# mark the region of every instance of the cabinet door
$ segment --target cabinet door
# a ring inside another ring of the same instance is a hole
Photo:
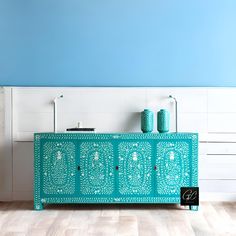
[[[68,194],[70,195],[75,193],[75,176],[76,172],[75,157],[75,145],[73,142],[53,141],[47,141],[41,145],[43,145],[42,151],[43,150],[41,158],[42,168],[43,170],[41,174],[42,176],[42,181],[43,187],[42,189],[44,194]]]
[[[94,195],[94,197],[101,195],[109,195],[113,194],[114,190],[114,162],[113,145],[109,142],[95,141],[97,142],[82,142],[80,145],[80,156],[79,160],[80,170],[80,194],[85,195]]]
[[[152,174],[151,176],[152,168],[152,159],[151,157],[152,153],[151,144],[148,142],[131,142],[125,141],[118,144],[118,187],[119,195],[127,196],[128,195],[134,196],[135,195],[147,195],[151,194],[151,182]]]
[[[180,187],[190,186],[190,162],[191,164],[190,142],[186,141],[161,141],[157,143],[156,173],[156,191],[158,195],[166,195],[179,196],[180,192]]]

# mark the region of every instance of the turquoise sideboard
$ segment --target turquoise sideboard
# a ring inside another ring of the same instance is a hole
[[[43,209],[44,204],[59,203],[176,203],[180,203],[180,187],[198,187],[198,135],[194,133],[167,133],[163,134],[155,133],[70,133],[36,133],[34,139],[34,166],[35,170],[34,189],[34,206],[37,211]]]

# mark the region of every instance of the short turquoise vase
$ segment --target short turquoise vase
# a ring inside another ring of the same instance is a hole
[[[152,111],[148,109],[144,109],[143,113],[142,111],[141,114],[141,129],[143,133],[149,133],[153,131],[153,113]]]
[[[161,109],[157,114],[157,130],[161,133],[165,133],[169,132],[170,115],[168,111],[169,110]]]

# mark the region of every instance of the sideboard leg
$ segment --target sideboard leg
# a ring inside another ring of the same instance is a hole
[[[43,204],[39,201],[40,202],[34,202],[34,209],[37,210],[43,210],[44,208]]]
[[[198,211],[198,206],[189,206],[189,210],[196,211]]]

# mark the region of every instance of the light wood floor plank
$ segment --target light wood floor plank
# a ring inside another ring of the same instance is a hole
[[[89,236],[169,236],[185,236],[197,235],[202,236],[229,235],[236,236],[236,203],[220,202],[201,202],[199,211],[190,211],[186,208],[173,205],[84,205],[80,204],[70,205],[52,205],[46,206],[46,209],[42,211],[33,211],[33,202],[15,202],[11,203],[0,203],[0,236]]]

